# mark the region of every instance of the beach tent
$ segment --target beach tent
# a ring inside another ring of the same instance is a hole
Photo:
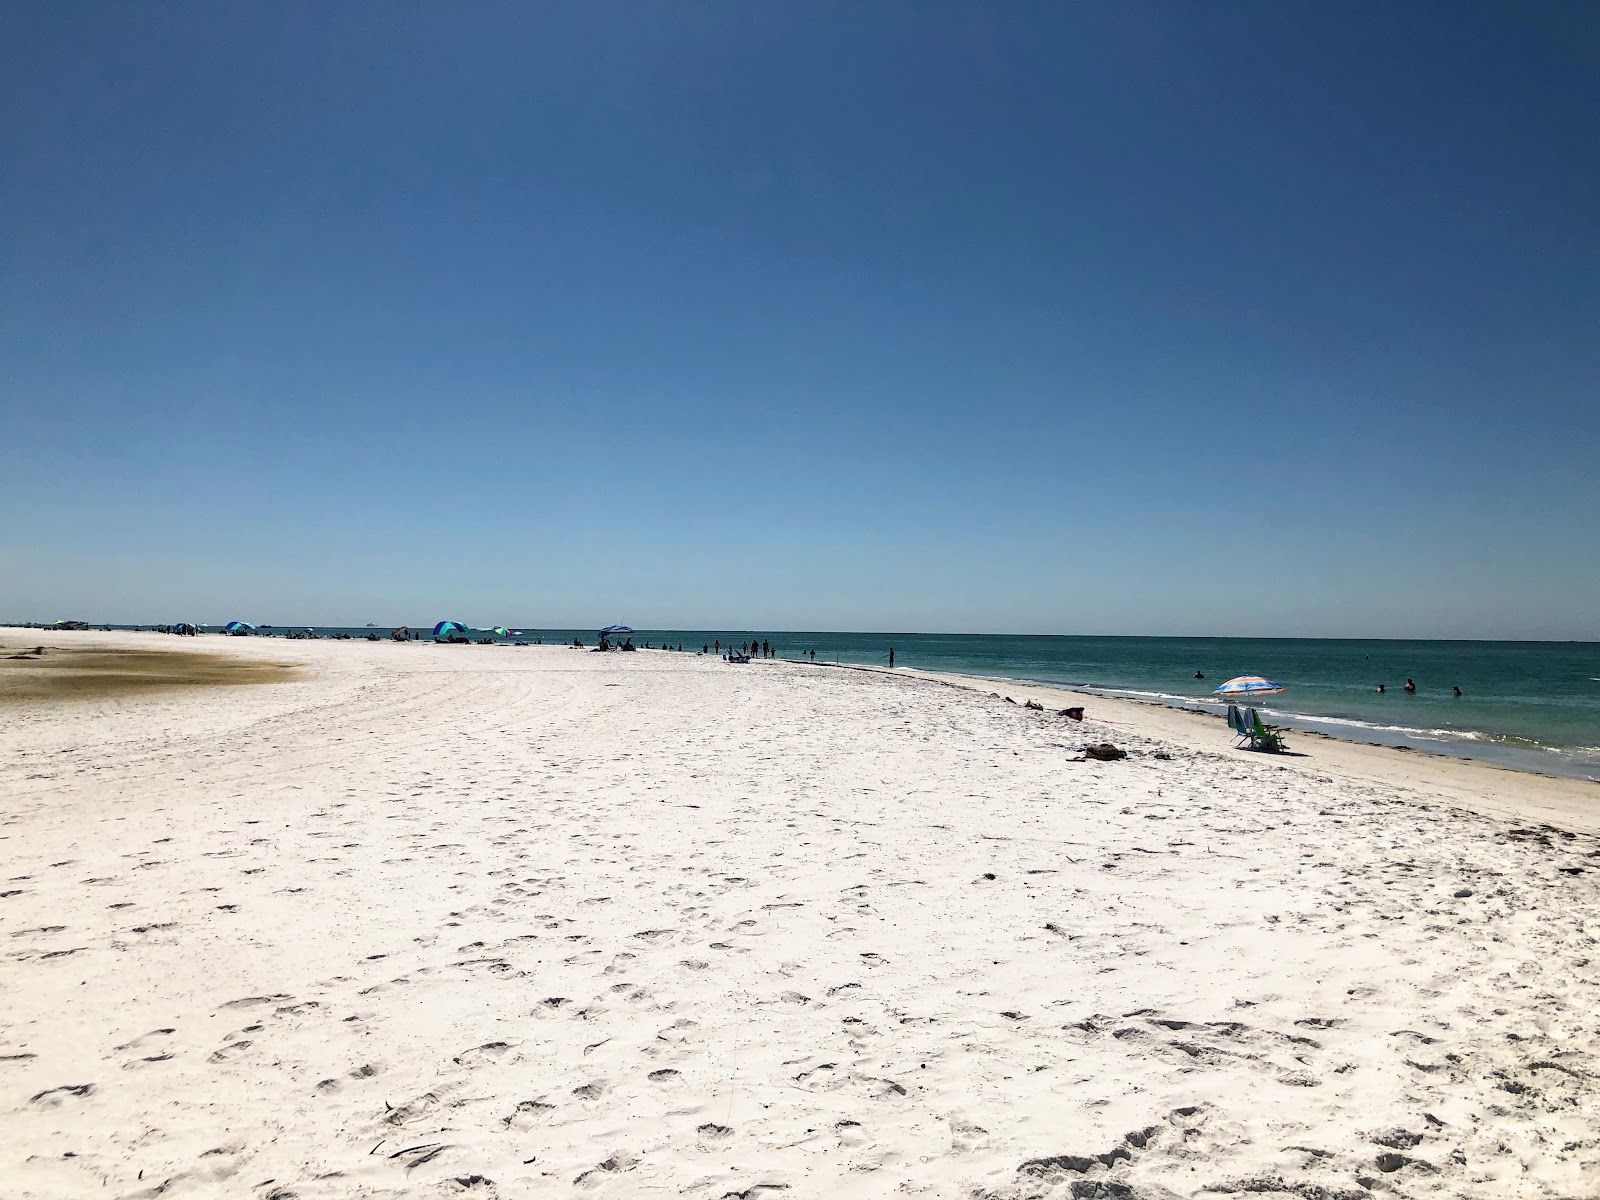
[[[224,630],[228,634],[234,636],[246,636],[256,632],[255,626],[246,622],[235,620],[227,623]]]
[[[441,621],[433,628],[433,637],[436,642],[453,643],[465,643],[470,641],[471,629],[461,623],[453,621]]]

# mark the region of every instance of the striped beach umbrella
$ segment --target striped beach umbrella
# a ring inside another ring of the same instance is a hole
[[[1247,697],[1280,693],[1284,690],[1282,685],[1260,676],[1239,676],[1224,683],[1214,690],[1213,695],[1233,697]]]
[[[495,626],[491,632],[502,638],[510,636],[510,632],[506,627],[500,626]]]

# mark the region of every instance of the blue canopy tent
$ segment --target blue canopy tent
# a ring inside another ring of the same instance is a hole
[[[433,630],[434,642],[457,644],[468,643],[471,637],[471,629],[463,624],[458,622],[445,620],[436,624]]]
[[[256,627],[250,623],[236,620],[227,623],[224,630],[229,636],[247,636],[256,633]]]
[[[604,628],[599,631],[599,640],[597,648],[602,650],[609,649],[618,643],[618,639],[627,638],[627,643],[617,647],[626,650],[633,649],[631,638],[633,631],[631,627],[620,624],[615,624]]]

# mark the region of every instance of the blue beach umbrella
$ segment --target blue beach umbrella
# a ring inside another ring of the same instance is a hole
[[[1241,676],[1227,681],[1214,690],[1213,695],[1232,697],[1248,697],[1275,694],[1284,691],[1284,686],[1260,676]]]
[[[635,631],[630,627],[618,624],[606,627],[598,631],[604,635],[630,635]]]
[[[237,620],[226,623],[225,632],[231,635],[247,635],[255,632],[255,626],[249,623]]]

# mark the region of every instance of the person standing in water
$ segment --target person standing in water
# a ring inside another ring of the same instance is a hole
[[[888,664],[891,669],[893,669],[895,664],[895,652],[894,647],[890,646],[888,653]]]
[[[1409,676],[1403,690],[1408,693],[1413,694],[1417,691],[1416,686],[1413,680]]]
[[[1381,682],[1377,686],[1377,692],[1380,694],[1384,694],[1386,691],[1386,685]]]
[[[1453,685],[1452,690],[1453,696],[1458,698],[1464,695],[1458,685]]]

